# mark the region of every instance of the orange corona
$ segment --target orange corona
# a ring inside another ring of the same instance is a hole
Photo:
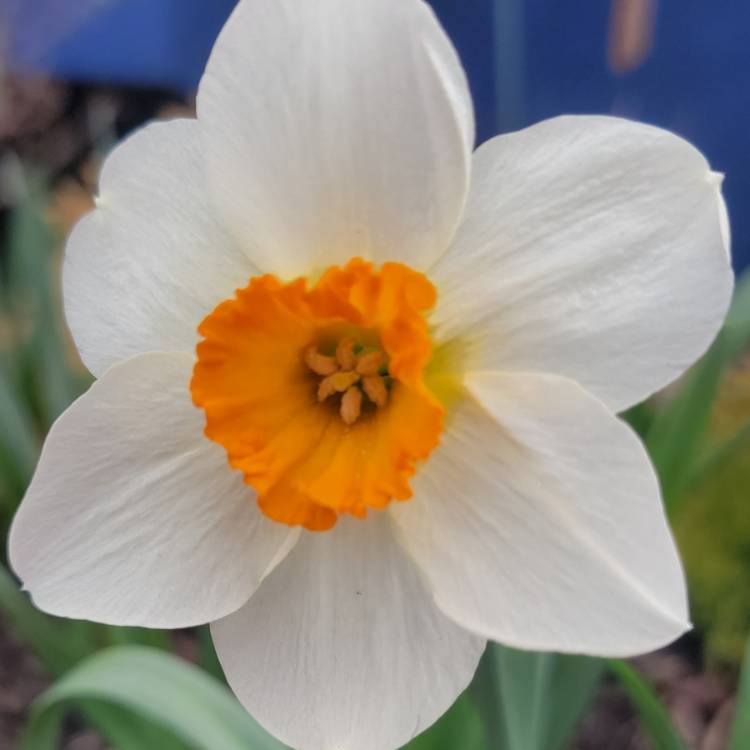
[[[225,447],[230,465],[243,472],[246,482],[255,489],[261,510],[274,520],[315,530],[332,528],[340,512],[365,518],[368,508],[383,508],[392,500],[407,500],[411,495],[409,482],[418,461],[425,459],[438,443],[444,415],[443,406],[426,387],[422,376],[433,351],[424,314],[435,304],[435,289],[425,276],[399,263],[386,263],[378,270],[364,260],[354,259],[344,267],[331,267],[311,289],[303,278],[284,284],[271,274],[254,278],[235,297],[220,304],[202,323],[191,390],[194,403],[206,411],[206,436]]]

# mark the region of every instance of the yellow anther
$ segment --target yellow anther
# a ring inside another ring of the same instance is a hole
[[[311,371],[322,378],[318,386],[317,395],[318,401],[322,402],[337,394],[341,394],[340,413],[342,420],[348,425],[353,425],[361,415],[363,399],[366,394],[370,402],[381,408],[387,403],[388,394],[384,379],[378,373],[387,360],[382,350],[370,351],[360,355],[355,354],[356,340],[346,336],[340,340],[336,348],[335,356],[322,355],[315,346],[310,346],[304,351],[303,360]]]
[[[360,379],[358,373],[351,372],[337,372],[323,379],[320,384],[318,390],[318,400],[322,402],[335,393],[342,393],[346,391]]]
[[[340,409],[340,414],[343,421],[348,425],[352,425],[359,417],[361,412],[362,398],[362,391],[355,385],[351,385],[346,391],[342,397]]]
[[[353,370],[356,364],[357,360],[356,356],[354,352],[355,340],[349,337],[345,337],[340,340],[336,350],[336,359],[341,369],[345,371]]]
[[[338,365],[335,358],[333,357],[320,354],[315,346],[310,346],[305,350],[304,357],[305,364],[315,373],[321,376],[327,376],[335,373],[338,369]]]
[[[358,358],[356,366],[356,372],[363,376],[368,375],[375,375],[385,361],[385,354],[381,351],[373,351],[362,355]]]
[[[383,407],[387,401],[388,395],[388,391],[386,387],[384,379],[378,375],[367,375],[362,378],[362,386],[369,399],[379,407]]]
[[[205,410],[205,435],[224,451],[232,465],[256,491],[260,511],[276,522],[321,532],[334,526],[340,514],[363,518],[368,511],[410,497],[410,478],[438,443],[443,428],[444,408],[423,384],[433,348],[426,314],[435,301],[435,289],[426,277],[398,263],[385,263],[381,269],[356,258],[345,266],[324,268],[317,281],[296,279],[287,283],[269,275],[254,275],[247,286],[216,307],[200,325],[195,365],[190,382],[190,400]],[[364,378],[373,378],[365,392]]]

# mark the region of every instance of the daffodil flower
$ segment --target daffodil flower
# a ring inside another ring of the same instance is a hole
[[[39,607],[54,614],[116,624],[170,628],[209,623],[230,686],[250,712],[277,737],[297,748],[385,750],[401,745],[436,719],[469,683],[487,638],[522,648],[625,656],[665,645],[690,627],[683,575],[662,507],[657,480],[642,445],[616,414],[678,377],[708,346],[725,316],[732,289],[727,219],[718,178],[695,148],[669,132],[611,117],[561,117],[489,141],[472,154],[474,131],[471,100],[458,58],[427,5],[417,0],[242,0],[216,42],[199,90],[197,119],[148,125],[116,148],[103,167],[96,207],[71,233],[63,268],[66,317],[84,361],[99,380],[54,424],[10,536],[11,563]]]

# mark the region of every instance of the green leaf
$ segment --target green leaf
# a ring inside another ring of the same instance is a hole
[[[621,418],[627,422],[642,439],[646,436],[651,428],[655,415],[652,405],[648,402],[643,402],[632,407],[621,414]]]
[[[45,667],[54,675],[60,675],[92,652],[91,625],[70,620],[56,619],[44,614],[35,608],[27,596],[21,592],[16,582],[11,575],[4,567],[0,566],[0,610],[18,636],[32,648]]]
[[[739,451],[747,449],[750,444],[750,421],[743,426],[730,438],[713,449],[692,467],[686,478],[686,487],[693,487],[715,472],[727,461],[736,456]]]
[[[170,639],[169,632],[164,630],[135,627],[113,626],[103,627],[103,645],[111,646],[122,645],[141,645],[164,650],[170,650],[172,645]]]
[[[731,730],[729,744],[727,750],[747,750],[750,746],[750,640],[748,640],[744,658],[736,704],[734,721]]]
[[[711,348],[686,376],[680,390],[671,402],[656,415],[646,438],[646,445],[659,475],[667,509],[673,514],[676,504],[676,498],[681,490],[704,437],[722,373],[730,360],[726,334],[722,331]]]
[[[167,653],[139,646],[118,646],[101,652],[88,659],[56,683],[33,704],[27,729],[23,739],[22,750],[55,750],[64,715],[72,708],[90,707],[92,703],[114,706],[152,723],[192,748],[200,750],[282,750],[284,746],[265,732],[244,710],[226,688],[195,667]],[[98,715],[98,725],[106,717]]]
[[[646,445],[659,475],[667,509],[673,514],[684,489],[690,480],[693,464],[703,441],[722,374],[750,342],[750,274],[745,273],[737,284],[734,298],[724,327],[709,350],[685,377],[679,391],[672,401],[655,416],[646,437]]]
[[[9,295],[11,312],[32,331],[25,345],[26,367],[46,427],[81,393],[85,383],[72,372],[60,299],[58,239],[44,219],[44,212],[47,202],[45,178],[29,172],[25,176],[26,196],[11,213],[9,229]]]
[[[656,750],[688,750],[687,746],[683,741],[675,728],[667,711],[654,690],[631,666],[620,660],[610,660],[608,664],[609,668],[625,689],[631,701],[638,712],[645,728],[652,740]]]
[[[109,640],[122,637],[126,634],[132,638],[156,637],[162,642],[167,643],[167,635],[162,631],[145,631],[135,628],[109,628],[91,623],[50,617],[36,609],[25,594],[21,592],[11,574],[0,565],[0,610],[11,627],[34,651],[51,675],[60,676],[93,653],[101,639]],[[190,747],[158,726],[133,719],[132,714],[116,706],[103,703],[81,701],[80,708],[83,715],[119,750],[142,750],[147,747],[162,750],[185,750]],[[51,728],[52,738],[47,744],[56,747],[56,733]]]
[[[727,331],[730,356],[735,357],[747,346],[750,339],[750,272],[745,272],[737,281],[735,288],[733,300],[725,322],[725,330]]]
[[[219,661],[210,632],[210,626],[204,625],[195,630],[198,639],[199,647],[199,664],[206,672],[221,682],[225,682],[224,672]]]
[[[16,499],[20,499],[29,481],[36,463],[39,447],[31,415],[26,404],[22,401],[6,360],[0,360],[0,469]],[[5,511],[12,512],[16,508],[4,508]]]
[[[599,660],[583,656],[521,651],[490,643],[481,665],[476,687],[476,698],[483,715],[491,745],[509,750],[556,750],[565,747],[575,727],[593,698],[603,672],[603,663]]]
[[[480,717],[476,707],[472,702],[468,694],[464,693],[457,700],[449,710],[433,725],[405,746],[405,750],[464,750],[483,750],[487,747]]]
[[[105,739],[118,750],[192,750],[192,746],[181,740],[172,733],[156,724],[135,718],[132,713],[110,704],[93,701],[82,701],[80,705],[81,713],[87,722],[94,726]]]
[[[555,662],[549,695],[546,700],[546,714],[544,722],[547,729],[544,742],[541,747],[551,750],[561,750],[567,746],[571,736],[593,701],[605,670],[605,664],[601,659],[579,655],[555,654]]]

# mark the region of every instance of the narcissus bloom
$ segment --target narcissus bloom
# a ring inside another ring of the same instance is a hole
[[[472,154],[474,132],[470,96],[457,56],[427,6],[418,0],[248,0],[239,4],[216,44],[199,90],[197,118],[147,126],[116,148],[103,167],[96,209],[78,224],[68,243],[63,281],[67,318],[83,359],[99,380],[55,423],[11,533],[11,563],[41,609],[60,615],[126,625],[178,627],[210,622],[219,657],[238,699],[277,737],[300,748],[377,750],[397,747],[436,719],[470,681],[487,638],[526,648],[622,655],[656,649],[689,628],[683,576],[646,451],[616,414],[674,379],[706,349],[725,316],[732,288],[726,216],[718,178],[690,144],[654,127],[606,117],[562,117],[489,141]]]

